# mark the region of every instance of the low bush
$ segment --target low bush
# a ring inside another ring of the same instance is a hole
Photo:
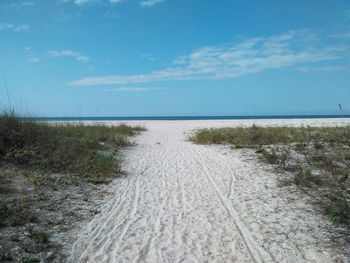
[[[22,199],[18,200],[15,201],[17,202],[9,202],[4,200],[0,200],[0,227],[18,226],[23,225],[30,222],[34,222],[36,218],[34,214],[33,214],[29,211],[28,206],[26,200]]]
[[[280,171],[290,171],[293,175],[291,181],[297,185],[303,187],[305,191],[309,191],[318,196],[318,203],[333,222],[340,223],[350,226],[350,152],[350,126],[344,127],[301,127],[297,128],[289,127],[271,127],[263,128],[255,126],[247,128],[231,128],[203,129],[196,131],[190,139],[194,142],[201,144],[223,144],[221,143],[231,144],[233,149],[244,147],[253,147],[257,148],[256,153],[261,154],[261,159],[266,162],[273,165]]]
[[[41,231],[35,230],[32,226],[28,226],[27,228],[28,234],[29,232],[29,237],[33,240],[40,243],[48,243],[50,235],[46,232],[45,231]]]
[[[30,255],[32,256],[27,256],[23,258],[23,263],[40,263],[40,259],[38,257],[34,256]]]
[[[36,169],[47,172],[60,173],[68,173],[88,177],[102,177],[109,176],[113,173],[118,173],[120,169],[120,163],[118,159],[117,152],[119,148],[130,145],[128,137],[144,129],[141,127],[131,127],[124,125],[108,127],[100,125],[88,126],[80,124],[75,125],[67,124],[55,124],[41,123],[28,120],[23,120],[17,117],[13,114],[2,114],[0,117],[0,160],[10,163]]]

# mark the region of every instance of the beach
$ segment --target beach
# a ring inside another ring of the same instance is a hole
[[[80,231],[70,253],[69,262],[345,262],[346,253],[349,249],[343,240],[334,241],[331,223],[325,217],[314,211],[316,209],[307,201],[311,198],[295,187],[280,187],[277,174],[268,166],[257,161],[254,151],[250,149],[232,149],[225,145],[196,145],[187,139],[197,129],[203,128],[234,127],[249,127],[254,124],[261,127],[294,126],[332,127],[350,125],[350,119],[288,119],[286,120],[226,120],[152,121],[112,121],[100,122],[105,125],[116,125],[122,123],[129,125],[142,125],[148,130],[135,137],[134,145],[122,151],[124,162],[121,169],[127,174],[125,178],[114,180],[108,187],[112,195],[99,207],[100,213]]]

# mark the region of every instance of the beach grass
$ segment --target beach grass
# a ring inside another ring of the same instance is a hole
[[[114,126],[110,127],[102,125],[65,124],[50,124],[42,122],[37,122],[20,119],[13,113],[9,114],[5,113],[0,115],[0,160],[4,162],[10,163],[24,167],[52,173],[67,173],[78,176],[99,178],[100,177],[107,177],[114,173],[120,172],[120,161],[118,155],[118,150],[123,147],[130,145],[129,137],[143,130],[143,127],[131,127],[124,125]]]
[[[288,127],[260,127],[253,125],[252,127],[244,128],[223,128],[199,129],[191,138],[191,140],[200,144],[219,144],[226,143],[231,144],[238,148],[240,147],[253,147],[261,145],[286,144],[297,143],[322,142],[348,144],[350,143],[350,127],[338,127],[334,128],[330,127],[300,127],[296,128]]]
[[[0,247],[0,260],[22,262],[43,262],[47,252],[51,251],[59,263],[65,261],[60,256],[61,245],[52,241],[51,237],[56,235],[57,227],[67,230],[82,219],[77,211],[83,211],[89,209],[95,209],[95,202],[90,202],[90,198],[98,193],[102,194],[97,184],[107,183],[114,177],[124,176],[121,170],[121,162],[120,149],[132,145],[130,137],[144,131],[144,127],[139,126],[131,127],[126,125],[110,126],[96,124],[72,123],[58,123],[40,122],[21,118],[12,111],[0,113],[0,226],[1,242],[8,245],[8,247]],[[12,247],[18,247],[18,253],[10,252]],[[89,214],[85,211],[84,218],[88,218]]]
[[[324,213],[334,222],[350,226],[350,126],[344,127],[260,127],[255,126],[244,128],[223,128],[201,129],[196,131],[190,138],[194,143],[201,144],[231,144],[233,149],[246,148],[253,148],[260,155],[259,159],[274,166],[277,172],[289,173],[293,175],[290,181],[315,197],[316,202]]]

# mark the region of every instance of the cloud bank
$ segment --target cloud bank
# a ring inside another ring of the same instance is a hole
[[[177,58],[173,62],[174,66],[144,74],[124,75],[98,76],[88,77],[70,82],[69,85],[74,86],[87,86],[98,85],[121,84],[143,83],[173,80],[210,79],[222,79],[235,78],[243,75],[261,72],[265,70],[282,68],[294,66],[301,66],[324,61],[331,61],[340,59],[349,51],[346,46],[339,44],[320,46],[317,36],[308,31],[291,31],[285,34],[269,37],[259,37],[246,39],[238,43],[233,43],[221,45],[202,47],[187,55],[183,55]]]

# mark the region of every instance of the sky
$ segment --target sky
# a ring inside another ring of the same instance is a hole
[[[18,113],[44,117],[57,116],[109,116],[256,115],[337,114],[350,114],[350,0],[295,0],[291,1],[271,0],[111,0],[0,0],[0,108],[14,107]]]

